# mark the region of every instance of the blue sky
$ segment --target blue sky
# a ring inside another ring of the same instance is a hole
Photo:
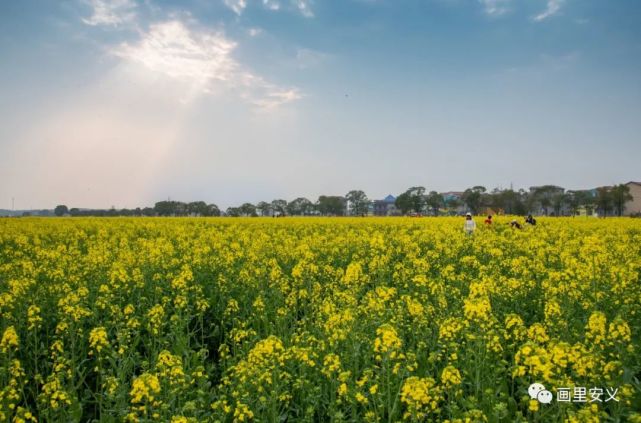
[[[13,196],[17,208],[42,208],[64,203],[71,207],[134,207],[169,198],[185,201],[204,200],[225,207],[243,202],[344,193],[361,188],[373,199],[419,184],[436,191],[461,190],[479,183],[490,188],[554,183],[573,189],[641,179],[638,156],[641,130],[641,3],[634,0],[276,0],[68,0],[57,2],[26,0],[0,3],[0,200],[0,208],[9,208]]]

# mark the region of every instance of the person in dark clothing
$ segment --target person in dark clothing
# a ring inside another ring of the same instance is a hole
[[[536,221],[530,213],[525,220],[525,223],[530,225],[534,226],[536,225]]]
[[[518,229],[522,229],[522,227],[516,220],[512,220],[510,223],[510,226],[513,228]]]

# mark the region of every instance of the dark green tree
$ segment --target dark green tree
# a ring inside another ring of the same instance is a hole
[[[257,217],[256,208],[253,204],[249,203],[244,203],[239,208],[241,215],[246,216]]]
[[[369,207],[369,200],[366,194],[361,190],[353,190],[348,192],[345,197],[349,205],[350,213],[353,215],[364,215],[368,213]]]
[[[241,212],[240,208],[236,207],[230,207],[226,209],[226,215],[230,217],[239,217],[241,216]]]
[[[421,186],[409,187],[403,194],[398,196],[395,203],[396,207],[400,209],[404,215],[405,214],[410,211],[413,211],[417,213],[421,213],[426,203],[425,192],[425,188]]]
[[[530,196],[532,200],[531,205],[533,206],[538,203],[546,216],[549,214],[550,208],[554,208],[555,200],[558,205],[559,201],[560,195],[564,193],[564,188],[558,186],[552,185],[544,185],[537,187],[531,187],[530,190],[531,195]]]
[[[271,209],[271,204],[264,201],[260,201],[256,206],[257,211],[259,212],[261,216],[269,216],[271,213],[272,207]]]
[[[618,216],[622,216],[625,210],[625,204],[634,199],[630,193],[630,187],[624,184],[619,184],[611,189],[611,196],[613,205],[615,211]]]
[[[565,206],[567,205],[569,198],[567,194],[563,192],[557,192],[551,196],[551,204],[554,211],[555,216],[559,216],[562,215]]]
[[[66,214],[68,214],[69,211],[67,206],[65,205],[57,205],[54,210],[54,214],[57,216],[62,216]]]
[[[568,190],[566,193],[566,200],[571,216],[576,216],[578,213],[581,206],[580,201],[580,195],[581,191]]]
[[[192,202],[187,205],[187,208],[188,214],[193,214],[199,216],[207,216],[209,212],[209,210],[207,204],[203,201],[195,201],[197,202]]]
[[[496,210],[502,210],[507,214],[525,214],[525,207],[523,203],[523,199],[524,193],[521,191],[515,191],[511,189],[501,190],[495,190],[489,195],[489,205]]]
[[[213,216],[217,217],[221,215],[221,212],[219,208],[216,204],[209,204],[207,207],[207,216]]]
[[[408,192],[404,192],[396,197],[395,204],[396,208],[398,208],[401,212],[404,215],[411,211],[413,208],[412,200],[410,195]]]
[[[444,199],[442,195],[435,191],[431,191],[428,195],[426,199],[427,204],[433,211],[434,215],[439,215],[440,210],[445,204]]]
[[[176,201],[162,201],[156,203],[154,207],[155,212],[160,216],[182,216],[187,214],[188,210],[188,205],[184,203]]]
[[[308,215],[312,213],[314,207],[312,202],[306,198],[303,197],[299,197],[287,204],[287,213],[291,215]]]
[[[599,214],[605,217],[609,214],[612,209],[613,203],[613,198],[610,189],[607,187],[601,187],[597,189],[597,195],[595,201]]]
[[[317,208],[321,215],[328,216],[341,216],[345,215],[346,201],[344,197],[336,196],[327,196],[321,195],[318,199],[317,204]]]
[[[465,190],[462,196],[463,201],[468,208],[472,214],[477,214],[480,212],[482,204],[482,195],[486,192],[486,188],[482,186],[475,186]]]
[[[285,215],[286,213],[287,201],[282,199],[276,199],[271,202],[271,207],[275,215]]]

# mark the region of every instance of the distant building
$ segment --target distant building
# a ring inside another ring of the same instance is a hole
[[[449,192],[445,192],[440,194],[444,197],[443,198],[446,203],[450,201],[455,200],[459,201],[461,200],[464,193],[455,191],[451,191]]]
[[[464,193],[457,191],[450,191],[448,192],[441,193],[445,204],[445,210],[447,210],[447,213],[451,215],[459,215],[465,213],[467,209],[462,199]]]
[[[596,210],[596,207],[592,206],[588,207],[589,206],[579,206],[576,211],[576,216],[591,217],[598,217],[598,214]]]
[[[592,217],[598,217],[597,207],[594,203],[596,200],[598,193],[597,187],[591,189],[581,190],[567,191],[572,195],[578,195],[583,194],[591,200],[592,204],[586,205],[579,205],[575,212],[575,216]],[[572,213],[569,214],[572,215]]]
[[[373,201],[373,214],[376,216],[391,216],[400,214],[398,210],[395,205],[396,197],[390,194],[381,200],[377,200]]]
[[[641,215],[641,182],[635,182],[631,181],[624,185],[629,186],[630,193],[632,200],[626,203],[624,209],[624,215],[628,216],[633,215]]]

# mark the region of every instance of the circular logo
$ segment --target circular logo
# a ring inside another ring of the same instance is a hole
[[[553,396],[551,392],[547,390],[543,390],[538,393],[537,398],[538,401],[543,404],[548,404],[552,402],[552,400]]]
[[[545,390],[545,386],[539,383],[533,383],[529,386],[528,391],[529,396],[530,394],[531,399],[537,399],[538,393]]]

